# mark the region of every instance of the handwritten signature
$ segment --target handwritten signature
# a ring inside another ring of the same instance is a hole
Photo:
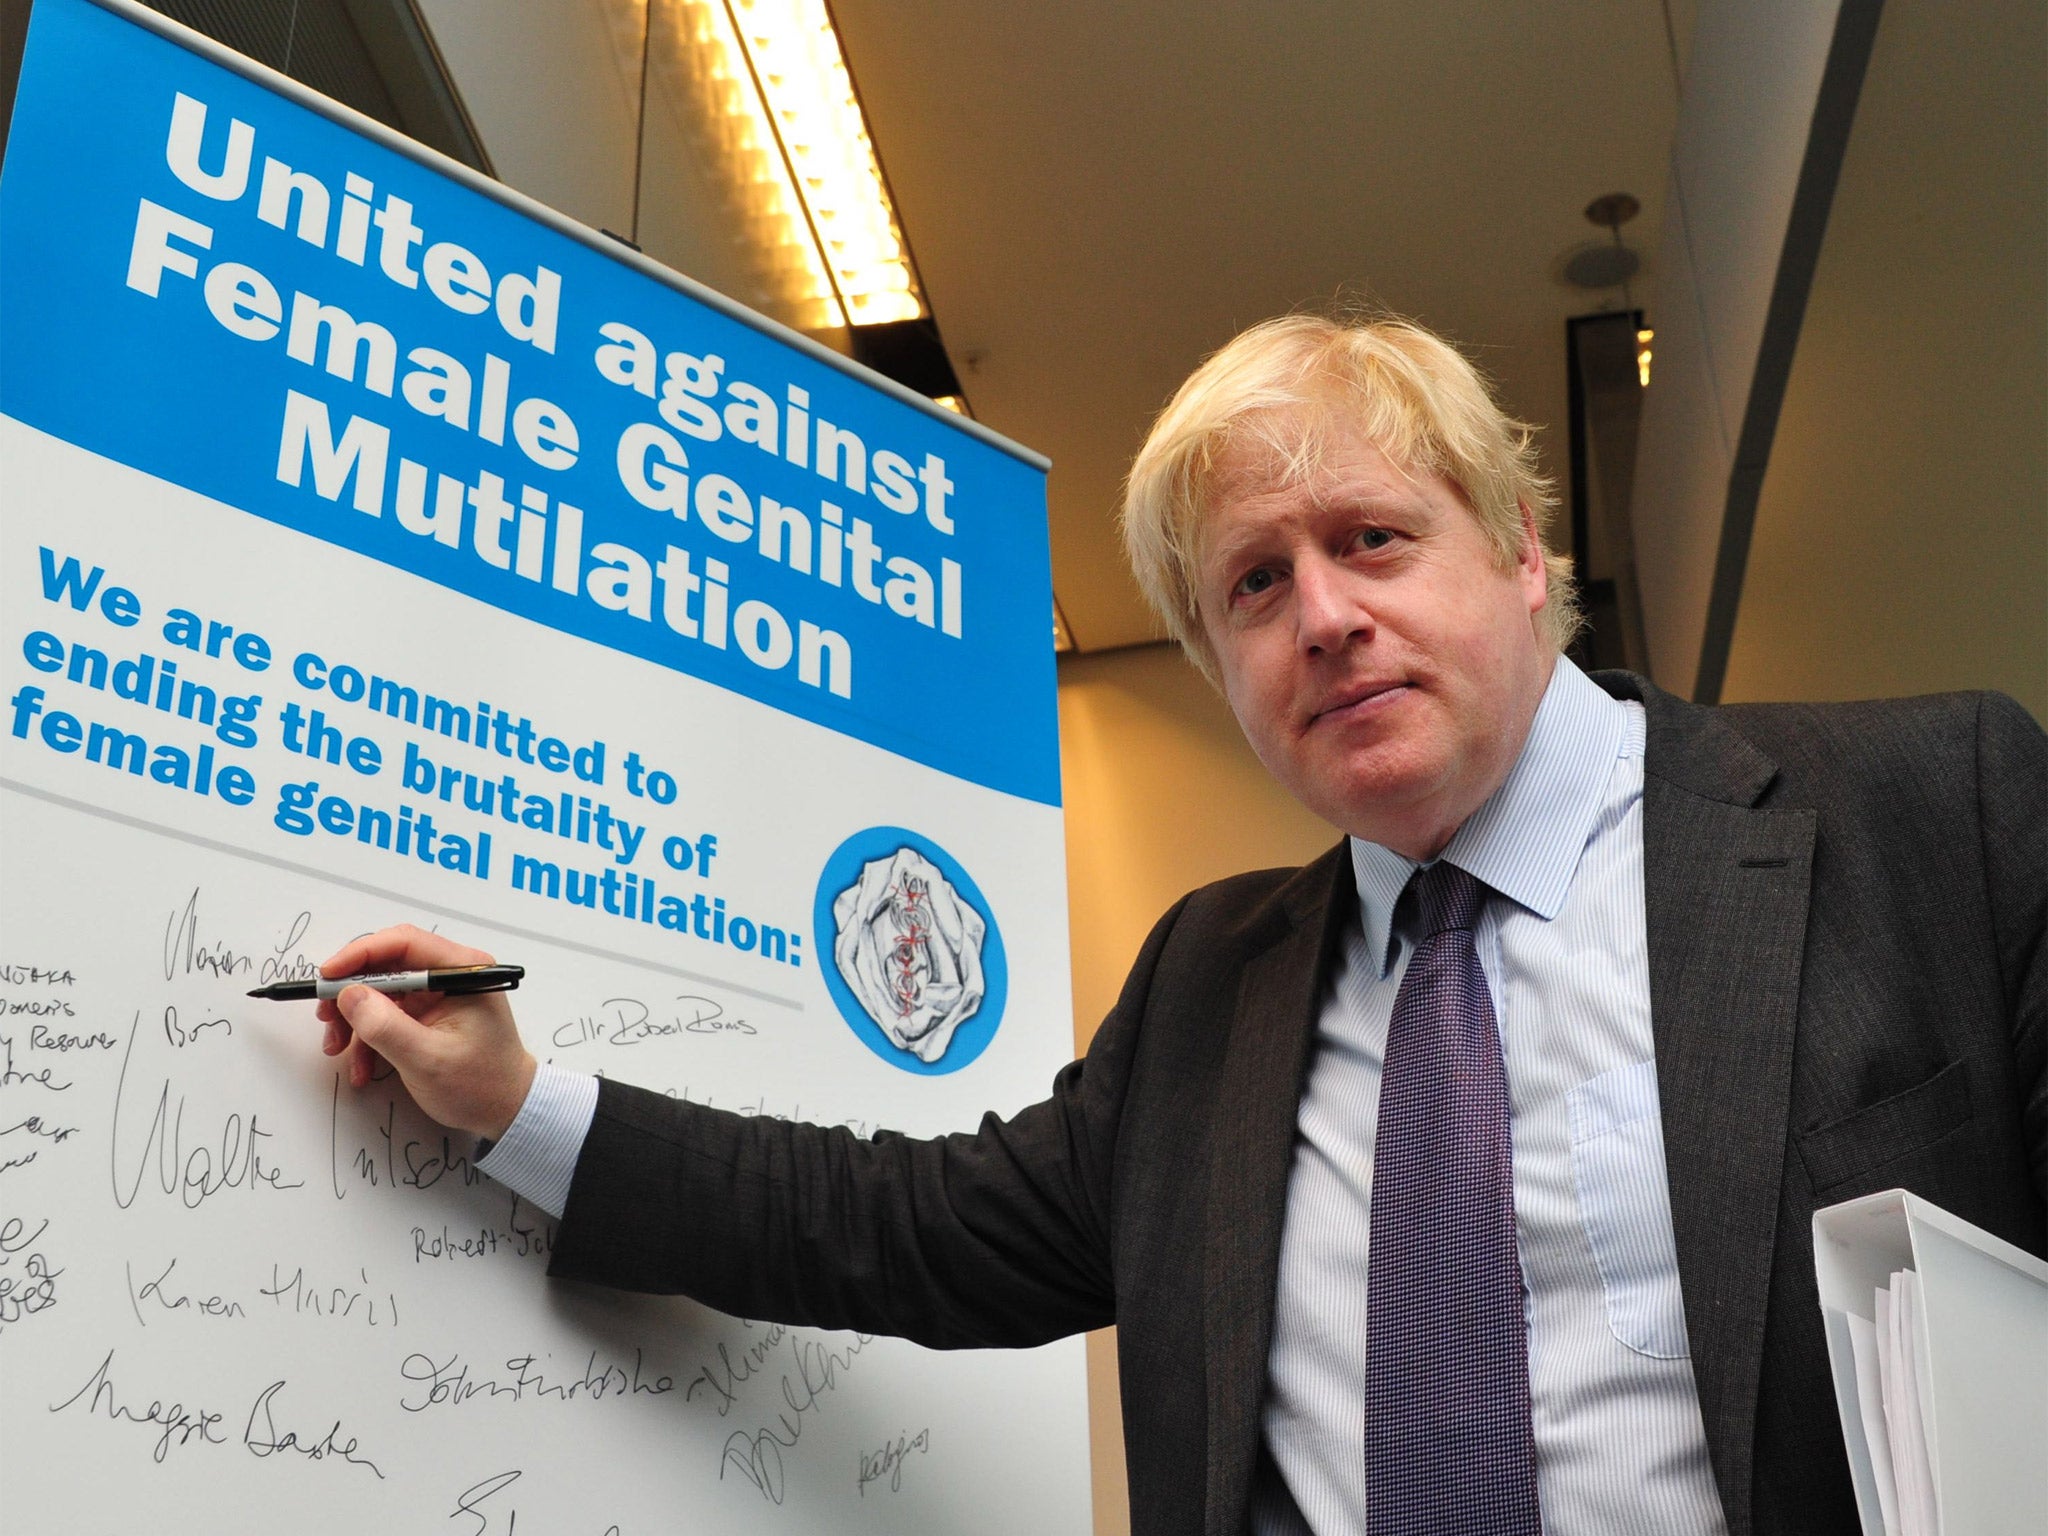
[[[73,1086],[70,1081],[57,1079],[50,1067],[32,1068],[16,1068],[15,1063],[13,1038],[0,1033],[0,1088],[18,1085],[35,1085],[57,1092],[67,1091]]]
[[[599,1362],[594,1348],[581,1375],[572,1379],[551,1378],[539,1365],[539,1357],[530,1354],[508,1358],[503,1364],[510,1377],[477,1375],[458,1352],[442,1362],[418,1351],[406,1356],[400,1365],[400,1376],[419,1387],[399,1397],[399,1408],[416,1414],[434,1406],[458,1406],[475,1397],[521,1401],[544,1398],[565,1402],[578,1399],[597,1400],[609,1396],[664,1395],[675,1388],[671,1375],[647,1373],[641,1349],[635,1349],[630,1370],[612,1361]]]
[[[0,1128],[0,1137],[14,1136],[18,1133],[46,1142],[52,1146],[59,1145],[79,1132],[79,1127],[48,1123],[41,1115],[29,1115],[13,1125]],[[0,1173],[32,1164],[44,1148],[29,1142],[18,1141],[0,1150]],[[18,1149],[25,1146],[30,1148],[25,1152]]]
[[[928,1427],[911,1434],[899,1435],[895,1441],[872,1453],[861,1453],[857,1488],[863,1498],[868,1485],[887,1476],[891,1492],[899,1491],[906,1458],[912,1454],[928,1454],[930,1446]]]
[[[374,1187],[428,1189],[450,1177],[458,1178],[462,1188],[479,1184],[484,1179],[467,1153],[456,1151],[452,1136],[444,1130],[427,1140],[398,1136],[396,1101],[387,1103],[383,1121],[375,1127],[379,1146],[358,1145],[345,1163],[341,1147],[340,1075],[333,1076],[330,1110],[330,1185],[337,1201],[358,1183]],[[355,1176],[351,1183],[344,1173]]]
[[[102,1031],[82,1035],[52,1029],[42,1024],[33,1024],[30,1029],[29,1044],[31,1049],[61,1053],[80,1050],[110,1050],[120,1043],[114,1036]]]
[[[176,1005],[167,1005],[163,1011],[163,1029],[166,1040],[174,1048],[181,1048],[193,1044],[208,1030],[219,1030],[224,1037],[233,1035],[233,1022],[225,1016],[202,1017],[192,1021],[181,1021]]]
[[[213,1145],[186,1146],[183,1132],[187,1098],[180,1093],[173,1104],[171,1079],[163,1078],[142,1147],[125,1170],[121,1148],[127,1080],[140,1020],[139,1010],[133,1020],[117,1084],[109,1146],[114,1199],[122,1210],[132,1206],[153,1170],[155,1185],[191,1210],[222,1191],[233,1188],[287,1190],[302,1187],[304,1180],[289,1180],[281,1168],[265,1161],[264,1143],[272,1139],[254,1114],[229,1113],[221,1122],[217,1154]]]
[[[11,963],[0,963],[0,984],[12,986],[69,986],[75,984],[75,974],[67,967],[48,967]]]
[[[759,1030],[745,1019],[726,1016],[724,1005],[713,999],[686,994],[673,999],[673,1011],[668,1017],[657,1017],[647,1003],[631,998],[606,999],[597,1016],[584,1015],[555,1028],[551,1042],[560,1050],[597,1042],[621,1048],[686,1034],[736,1034],[754,1036]]]
[[[685,1401],[695,1401],[700,1388],[708,1388],[720,1417],[726,1417],[737,1400],[739,1386],[759,1374],[788,1332],[783,1324],[772,1324],[735,1359],[726,1341],[719,1342],[716,1361],[702,1365],[686,1387]]]
[[[64,1402],[51,1405],[50,1413],[64,1412],[91,1394],[84,1410],[91,1415],[104,1410],[108,1420],[156,1427],[158,1431],[151,1458],[161,1465],[171,1450],[196,1442],[203,1444],[226,1444],[226,1435],[220,1431],[225,1415],[199,1406],[188,1407],[180,1401],[168,1403],[153,1398],[147,1407],[139,1410],[122,1402],[111,1372],[115,1350],[111,1349],[82,1387]]]
[[[550,1222],[522,1223],[520,1216],[521,1200],[514,1194],[507,1229],[485,1224],[457,1232],[444,1222],[437,1232],[417,1225],[410,1229],[415,1265],[433,1260],[456,1261],[505,1253],[518,1257],[545,1256],[553,1247],[555,1228]]]
[[[252,969],[255,963],[254,956],[239,954],[221,940],[201,941],[199,937],[199,889],[195,888],[181,909],[172,913],[166,923],[162,955],[164,980],[168,981],[182,974],[200,973],[223,979],[231,979]]]
[[[360,1443],[353,1434],[344,1440],[341,1421],[337,1418],[325,1432],[316,1438],[306,1438],[291,1430],[279,1431],[276,1423],[275,1400],[288,1384],[280,1379],[265,1387],[252,1405],[242,1442],[253,1455],[262,1459],[291,1451],[313,1462],[334,1458],[349,1464],[365,1467],[383,1481],[385,1476],[372,1460],[356,1454]],[[262,1422],[260,1433],[258,1427],[259,1416]]]
[[[201,974],[224,980],[255,974],[263,982],[308,979],[318,974],[318,965],[297,951],[313,921],[310,910],[295,914],[282,939],[265,954],[238,951],[224,940],[200,937],[199,904],[202,890],[195,887],[181,909],[174,911],[166,921],[162,956],[164,980],[169,981],[181,975]]]
[[[518,1510],[507,1502],[501,1507],[486,1507],[508,1490],[524,1476],[522,1471],[514,1469],[490,1475],[457,1494],[456,1506],[449,1516],[451,1520],[466,1516],[477,1523],[459,1536],[490,1536],[494,1529],[501,1530],[505,1536],[512,1536],[517,1529]],[[604,1529],[602,1536],[621,1536],[621,1527],[614,1522]],[[495,1525],[496,1519],[502,1512],[503,1525]]]
[[[60,997],[38,997],[26,998],[0,997],[0,1017],[69,1018],[76,1016],[75,1008],[68,999]]]
[[[22,1262],[22,1275],[0,1273],[0,1330],[58,1304],[57,1280],[65,1271],[52,1266],[46,1254],[35,1248],[50,1224],[45,1218],[30,1232],[23,1218],[13,1216],[0,1223],[0,1270],[10,1270],[18,1256]]]
[[[873,1340],[873,1335],[857,1334],[850,1343],[835,1348],[821,1340],[789,1338],[794,1361],[792,1370],[784,1374],[781,1382],[783,1405],[773,1421],[751,1431],[734,1431],[723,1446],[719,1475],[722,1481],[730,1468],[777,1506],[783,1502],[785,1482],[783,1453],[798,1446],[810,1415],[822,1408],[826,1395],[836,1390],[842,1374],[850,1370],[856,1358]]]
[[[385,1291],[381,1298],[371,1291],[366,1268],[357,1270],[362,1286],[319,1284],[307,1278],[304,1266],[297,1266],[290,1277],[283,1276],[281,1265],[273,1264],[270,1285],[257,1287],[260,1294],[271,1299],[277,1309],[288,1309],[296,1315],[360,1321],[366,1326],[398,1325],[398,1310],[394,1292]]]
[[[154,1397],[145,1408],[131,1405],[114,1379],[115,1350],[111,1348],[88,1379],[69,1399],[50,1405],[49,1412],[58,1414],[82,1403],[88,1415],[103,1414],[109,1422],[124,1422],[156,1429],[151,1459],[161,1465],[172,1451],[191,1445],[227,1445],[224,1412]],[[366,1468],[383,1480],[381,1468],[360,1452],[360,1440],[345,1433],[339,1417],[317,1436],[278,1427],[277,1399],[289,1384],[278,1379],[259,1391],[251,1406],[240,1443],[259,1460],[289,1452],[313,1461],[334,1460]]]
[[[152,1302],[151,1311],[188,1312],[208,1317],[233,1319],[247,1316],[241,1303],[217,1294],[195,1296],[170,1283],[173,1272],[180,1260],[173,1257],[154,1278],[146,1280],[137,1288],[132,1262],[124,1263],[131,1306],[139,1325],[148,1326],[142,1307],[143,1302]]]

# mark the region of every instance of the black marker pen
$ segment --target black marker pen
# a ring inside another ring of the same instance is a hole
[[[248,997],[270,1000],[306,1000],[335,998],[347,986],[363,985],[388,996],[412,992],[430,991],[453,995],[467,995],[515,989],[524,975],[523,966],[491,964],[459,968],[337,977],[275,983],[249,991]]]

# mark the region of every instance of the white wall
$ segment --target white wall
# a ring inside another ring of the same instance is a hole
[[[418,0],[419,8],[501,181],[587,225],[627,234],[631,226],[639,108],[640,59],[647,0]]]
[[[1887,0],[1764,483],[1724,698],[1848,698],[1970,687],[2000,687],[2048,722],[2048,179],[2042,175],[2043,119],[2048,110],[2048,11],[2036,0]]]
[[[1339,833],[1290,799],[1259,765],[1220,698],[1172,646],[1158,645],[1061,659],[1060,703],[1077,1049],[1082,1050],[1115,1000],[1129,967],[1157,918],[1188,889],[1243,870],[1307,862],[1333,846]],[[1088,1339],[1097,1536],[1121,1536],[1130,1529],[1114,1358],[1113,1329]]]
[[[1724,521],[1755,384],[1808,153],[1815,108],[1837,32],[1838,0],[1703,0],[1697,10],[1675,132],[1655,271],[1655,365],[1644,405],[1632,501],[1638,570],[1652,675],[1664,686],[1689,697],[1694,692]]]

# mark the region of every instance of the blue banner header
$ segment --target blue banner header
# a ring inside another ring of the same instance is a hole
[[[40,0],[34,10],[0,187],[0,411],[83,448],[546,625],[699,678],[963,779],[1046,804],[1060,801],[1043,472],[1028,462],[557,228],[84,0]]]

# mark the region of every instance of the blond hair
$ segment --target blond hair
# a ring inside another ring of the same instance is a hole
[[[1140,587],[1174,637],[1212,682],[1218,681],[1216,661],[1201,620],[1197,588],[1203,525],[1230,451],[1250,443],[1266,449],[1283,484],[1300,484],[1319,473],[1336,423],[1354,425],[1397,466],[1439,474],[1458,489],[1504,565],[1511,569],[1522,549],[1525,507],[1542,537],[1557,504],[1553,484],[1538,471],[1532,428],[1505,415],[1475,367],[1452,346],[1417,324],[1389,317],[1338,318],[1296,313],[1254,325],[1204,361],[1158,416],[1128,475],[1122,520],[1125,549]],[[1561,652],[1581,624],[1568,557],[1545,551],[1549,596],[1536,618],[1539,637]]]

